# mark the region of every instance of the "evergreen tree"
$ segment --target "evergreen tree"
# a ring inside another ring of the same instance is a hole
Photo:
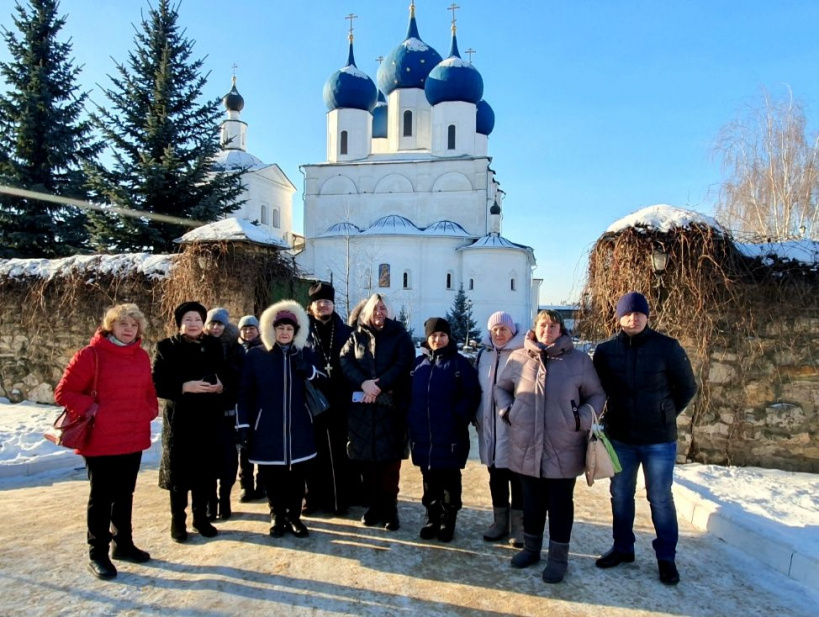
[[[462,345],[470,340],[480,338],[481,332],[477,327],[477,323],[472,318],[472,302],[467,298],[462,284],[461,284],[454,300],[452,310],[447,312],[445,317],[450,325],[451,335],[458,343]]]
[[[116,76],[109,76],[113,87],[103,90],[111,105],[109,109],[99,105],[94,119],[111,150],[114,165],[109,169],[98,167],[92,177],[92,184],[104,201],[121,207],[208,222],[215,220],[237,208],[242,187],[239,173],[214,172],[211,161],[220,149],[218,121],[220,113],[219,99],[199,103],[207,75],[201,75],[203,59],[192,59],[194,41],[186,38],[177,23],[179,3],[173,6],[170,0],[158,0],[156,8],[151,6],[136,30],[135,47],[129,54],[127,64],[116,63]],[[92,214],[93,242],[102,251],[144,250],[160,253],[174,251],[173,240],[189,230],[183,226],[154,221],[149,217],[129,218]]]
[[[0,63],[0,74],[9,88],[0,97],[0,183],[18,188],[83,199],[87,197],[83,164],[96,156],[101,147],[94,141],[91,123],[83,117],[87,93],[79,92],[76,83],[80,68],[73,65],[71,41],[58,41],[58,35],[65,23],[65,17],[58,17],[59,0],[29,0],[27,8],[17,3],[12,17],[16,30],[2,29],[2,37],[8,48],[12,60]],[[0,255],[7,257],[51,257],[72,254],[87,247],[86,214],[78,208],[0,194]]]
[[[411,315],[407,309],[406,305],[402,305],[397,320],[404,326],[411,338],[414,334],[414,330],[411,326]]]

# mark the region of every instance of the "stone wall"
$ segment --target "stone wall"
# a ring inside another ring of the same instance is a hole
[[[689,410],[679,418],[681,441],[679,452],[688,452],[686,459],[706,463],[746,465],[795,471],[819,472],[819,357],[819,318],[808,317],[773,320],[758,330],[755,337],[749,337],[730,348],[712,347],[703,379],[709,394],[709,403],[697,420],[692,433],[692,415]]]

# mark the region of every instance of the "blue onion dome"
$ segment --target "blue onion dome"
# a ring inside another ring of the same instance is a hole
[[[351,38],[349,48],[348,60],[346,66],[332,74],[325,84],[323,94],[325,103],[329,111],[342,108],[348,108],[372,111],[376,104],[377,92],[375,85],[368,75],[356,67],[353,52],[353,43]]]
[[[379,89],[387,96],[396,89],[409,88],[424,88],[425,81],[430,72],[442,59],[439,53],[420,39],[415,18],[414,4],[410,5],[410,22],[405,40],[389,53],[378,69],[377,80]]]
[[[490,214],[493,215],[497,215],[501,214],[501,209],[496,200],[491,207],[490,210]]]
[[[494,128],[495,120],[495,115],[490,105],[484,100],[480,100],[477,104],[476,115],[477,113],[476,124],[476,132],[487,136],[490,135]]]
[[[225,95],[221,100],[228,111],[241,112],[244,106],[244,99],[239,93],[236,87],[236,77],[235,74],[232,78],[232,87],[228,94]]]
[[[375,107],[372,112],[372,138],[387,138],[388,136],[387,128],[388,120],[388,109],[386,100],[382,92],[379,89]]]
[[[432,106],[442,102],[459,101],[476,104],[480,101],[483,93],[483,81],[480,74],[471,63],[462,59],[459,54],[455,29],[453,24],[452,42],[449,56],[434,67],[428,76],[425,86],[425,94],[428,101]]]

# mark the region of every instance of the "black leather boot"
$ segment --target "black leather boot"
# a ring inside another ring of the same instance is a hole
[[[89,551],[89,569],[96,577],[105,580],[109,580],[117,577],[117,571],[110,559],[108,555],[108,546],[107,543],[104,545],[92,546]]]
[[[230,519],[232,515],[231,500],[231,491],[232,487],[220,487],[219,506],[219,516],[221,520],[225,521]]]
[[[450,542],[453,540],[455,531],[457,516],[457,510],[444,508],[441,520],[441,526],[438,535],[438,540],[442,542]]]
[[[186,541],[188,537],[186,527],[186,523],[187,491],[178,491],[170,490],[170,501],[172,517],[170,531],[171,538],[176,542],[181,543]]]
[[[436,537],[439,532],[441,524],[441,514],[440,505],[436,502],[434,502],[426,509],[427,513],[427,522],[421,529],[419,534],[421,539],[430,540]]]

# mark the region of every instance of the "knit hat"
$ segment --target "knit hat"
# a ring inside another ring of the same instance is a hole
[[[174,316],[177,327],[180,327],[184,315],[189,312],[197,312],[201,317],[204,323],[207,317],[207,312],[204,306],[197,302],[192,301],[188,302],[185,302],[179,305],[174,311]]]
[[[205,321],[206,326],[208,323],[215,322],[225,325],[229,324],[229,315],[228,311],[224,308],[220,307],[216,307],[207,312],[207,317]]]
[[[517,329],[513,317],[507,313],[502,311],[494,312],[489,318],[487,328],[490,332],[493,327],[500,325],[506,326],[511,332],[513,336],[517,334]]]
[[[425,333],[425,338],[429,338],[434,332],[441,332],[451,336],[450,325],[446,319],[438,317],[431,317],[425,321],[424,325]]]
[[[334,303],[335,290],[329,283],[319,282],[309,287],[309,297],[310,303],[320,300],[328,300]]]
[[[240,330],[244,327],[254,327],[259,328],[259,322],[257,318],[253,315],[244,315],[240,320],[238,326]]]
[[[273,322],[273,326],[274,328],[282,324],[289,324],[293,326],[296,332],[299,328],[298,320],[295,314],[287,310],[282,310],[277,313]]]
[[[622,296],[618,301],[616,307],[616,316],[618,320],[625,315],[633,312],[637,312],[649,316],[649,306],[647,300],[644,295],[635,291],[631,291]]]

